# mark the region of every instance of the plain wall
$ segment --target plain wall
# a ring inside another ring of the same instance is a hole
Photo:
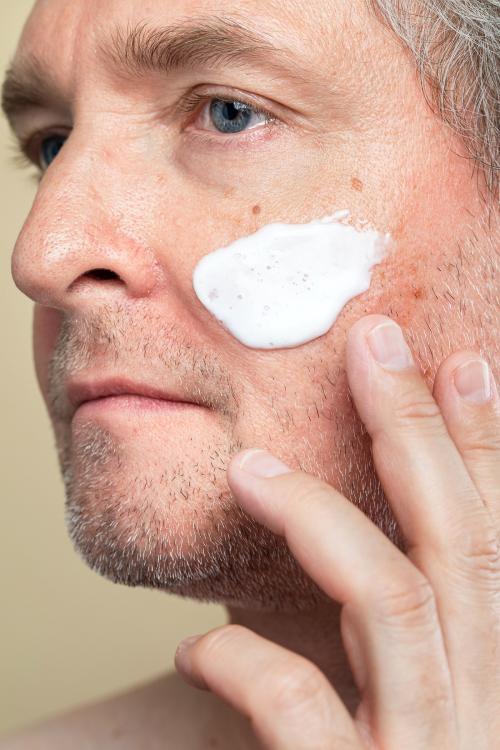
[[[10,275],[10,253],[34,197],[35,185],[28,172],[12,165],[12,140],[3,117],[0,123],[0,263],[0,284],[2,363],[0,371],[1,415],[0,478],[2,515],[0,521],[0,734],[78,705],[99,699],[172,668],[175,646],[186,635],[202,632],[226,621],[223,607],[204,605],[161,593],[113,585],[87,569],[70,545],[64,525],[64,498],[49,421],[35,380],[31,349],[32,303],[15,288]],[[21,28],[32,6],[32,0],[0,0],[0,66],[3,73],[15,49]]]

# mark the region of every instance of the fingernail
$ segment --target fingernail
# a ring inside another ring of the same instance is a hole
[[[390,322],[380,324],[370,331],[367,337],[369,347],[374,358],[380,365],[386,369],[396,371],[405,369],[413,365],[413,359],[409,348],[406,343],[401,330],[397,324]]]
[[[189,654],[190,648],[203,636],[199,635],[194,635],[185,639],[178,644],[175,655],[175,660],[176,666],[186,673],[190,673],[191,662]]]
[[[268,452],[260,449],[252,449],[244,452],[236,462],[237,467],[254,476],[260,478],[269,478],[288,473],[292,471],[288,466]]]
[[[207,690],[208,686],[200,672],[199,665],[193,662],[193,658],[192,648],[196,642],[202,638],[205,634],[201,634],[185,638],[178,646],[175,655],[175,666],[178,671],[186,682],[196,688],[200,689]]]
[[[478,404],[487,402],[492,397],[492,384],[490,372],[488,364],[484,360],[478,359],[467,362],[456,369],[454,373],[454,380],[455,386],[459,394],[467,401]]]
[[[185,650],[187,649],[196,643],[202,636],[201,634],[197,635],[194,635],[186,638],[178,644],[178,651],[181,650]]]

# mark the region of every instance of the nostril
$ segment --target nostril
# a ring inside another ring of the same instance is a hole
[[[108,269],[101,268],[97,269],[94,269],[83,275],[87,277],[98,280],[120,280],[119,275]]]

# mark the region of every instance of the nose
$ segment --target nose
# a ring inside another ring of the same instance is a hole
[[[140,235],[141,228],[136,221],[132,231],[126,219],[127,207],[116,176],[111,180],[97,180],[81,169],[70,174],[67,164],[49,171],[42,182],[30,213],[15,245],[12,262],[12,274],[16,284],[22,292],[41,305],[66,311],[102,304],[149,296],[158,284],[161,276],[161,266],[154,251]]]

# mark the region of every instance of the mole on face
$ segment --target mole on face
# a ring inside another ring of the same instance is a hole
[[[253,214],[256,215],[260,214],[261,210],[261,208],[258,204],[253,206],[252,211]]]
[[[364,187],[363,183],[359,178],[355,177],[354,176],[351,180],[351,184],[353,189],[359,192],[362,192]]]

